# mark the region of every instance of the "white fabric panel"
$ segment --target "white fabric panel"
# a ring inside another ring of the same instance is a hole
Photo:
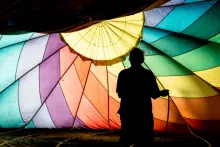
[[[25,122],[27,124],[41,106],[41,102],[39,86],[39,66],[37,66],[37,67],[20,79],[19,86],[19,102],[20,110],[22,117]]]
[[[151,10],[143,12],[145,13],[145,26],[155,27],[157,25],[172,11],[175,7],[173,6],[168,6],[170,7],[155,8]]]
[[[41,36],[45,36],[47,34],[38,33],[34,33],[31,38],[31,39],[36,38]]]
[[[25,44],[21,53],[19,61],[16,75],[16,79],[20,78],[23,75],[35,66],[42,62],[44,53],[46,48],[47,43],[49,38],[49,35],[45,35],[47,36],[42,36],[42,37],[31,40],[30,40],[27,42]]]
[[[34,124],[36,128],[55,128],[55,126],[52,121],[46,106],[45,103],[41,108],[41,103],[39,83],[39,66],[38,66],[35,68],[23,77],[20,79],[19,86],[19,104],[21,115],[26,124],[27,123],[28,123],[34,115],[37,112],[33,120]],[[40,108],[40,109],[38,112],[36,111]]]
[[[188,0],[172,0],[162,5],[163,6],[177,5],[182,4]],[[199,0],[197,1],[201,1],[203,0]],[[193,1],[197,2],[195,0]]]
[[[39,111],[36,115],[33,120],[35,127],[36,128],[56,128],[50,116],[47,108],[46,104],[45,102]]]

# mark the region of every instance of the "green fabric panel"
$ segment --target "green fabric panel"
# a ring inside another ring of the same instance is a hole
[[[190,75],[193,73],[187,69],[171,58],[165,55],[157,55],[155,56],[146,56],[144,61],[146,65],[151,69],[156,76],[177,76],[186,75]]]
[[[10,85],[12,83],[15,81],[16,71],[18,63],[19,57],[25,42],[21,42],[23,43],[15,44],[16,45],[5,47],[7,48],[0,49],[0,92]]]
[[[216,35],[219,33],[220,33],[220,1],[217,1],[215,5],[208,10],[205,14],[194,23],[182,32],[185,34],[193,36],[207,40]]]
[[[29,129],[30,128],[35,128],[33,121],[31,121],[25,128]]]
[[[131,65],[130,66],[129,56],[127,56],[125,60],[124,59],[123,63],[125,67],[125,68],[129,68]]]
[[[28,34],[14,35],[3,35],[0,41],[0,48],[1,48],[11,45],[25,41],[29,40],[32,36],[34,34],[32,33],[26,33]]]
[[[178,56],[174,57],[174,59],[178,61],[178,62],[182,64],[193,72],[198,71],[209,69],[220,65],[220,44],[216,43],[211,43],[207,45],[199,48],[188,53]]]
[[[174,32],[181,32],[186,29],[186,28],[192,24],[205,13],[216,3],[213,1],[205,1],[203,2],[197,3],[193,3],[181,5],[179,5],[172,10],[156,27],[164,30],[168,30]]]
[[[0,110],[1,108],[0,115],[0,124],[2,128],[17,128],[21,127],[25,125],[21,116],[19,106],[18,86],[19,85],[18,82],[19,84],[18,80],[17,82],[13,83],[9,88],[4,91],[5,92],[0,93]]]
[[[139,48],[144,51],[145,55],[146,56],[157,55],[161,54],[159,51],[155,50],[152,46],[148,44],[143,41],[139,42],[139,43],[137,47],[138,48]]]
[[[142,35],[142,40],[143,40],[147,43],[151,43],[168,35],[172,33],[171,32],[163,30],[157,29],[158,28],[153,28],[145,26],[144,27],[142,33],[143,37]]]
[[[187,0],[183,3],[192,3],[197,2],[204,1],[206,0]]]
[[[210,39],[209,40],[213,42],[220,43],[220,34],[219,34],[215,36]]]
[[[208,43],[209,42],[199,39],[198,39],[191,37],[179,34],[172,34],[157,41],[151,44],[151,45],[155,47],[159,50],[172,57],[180,55],[185,53],[202,46]]]

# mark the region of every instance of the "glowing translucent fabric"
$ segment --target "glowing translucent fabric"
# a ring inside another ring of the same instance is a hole
[[[131,49],[137,45],[141,36],[144,20],[144,16],[143,12],[129,16],[117,18],[115,19],[107,20],[96,24],[83,30],[71,33],[62,33],[62,36],[67,44],[77,52],[86,57],[95,60],[111,60],[119,58],[124,55],[128,53]]]
[[[169,121],[176,124],[178,123],[171,119],[176,119],[176,112],[178,110],[192,129],[210,136],[220,135],[220,129],[219,125],[220,115],[219,107],[220,101],[220,77],[219,79],[220,71],[220,20],[220,1],[206,1],[191,3],[187,3],[175,6],[175,1],[172,1],[164,6],[145,12],[145,25],[143,31],[143,37],[141,42],[139,43],[139,47],[146,51],[148,56],[145,58],[145,62],[154,73],[165,88],[170,90],[172,101],[171,105],[175,105],[177,109],[172,112]],[[155,105],[154,109],[161,117],[161,110]],[[153,101],[155,104],[157,101]]]
[[[125,68],[130,66],[126,56],[110,66],[102,65],[94,65],[94,60],[86,58],[76,53],[71,53],[72,49],[60,39],[60,34],[52,34],[48,35],[35,33],[28,34],[15,36],[1,36],[0,45],[0,123],[2,128],[17,128],[26,125],[27,128],[81,128],[104,129],[120,129],[120,124],[119,115],[116,113],[118,109],[120,101],[116,93],[116,84],[118,73]],[[143,30],[142,39],[137,46],[145,51],[145,63],[142,65],[151,69],[156,76],[161,89],[165,88],[170,90],[171,99],[170,108],[170,113],[168,127],[168,132],[184,134],[189,133],[186,123],[190,126],[191,129],[209,136],[220,136],[220,113],[219,109],[220,101],[220,96],[219,92],[220,86],[220,34],[220,1],[182,1],[174,0],[161,7],[145,12],[145,24]],[[168,102],[167,98],[159,98],[156,100],[152,100],[155,126],[155,131],[164,133],[167,119]],[[131,115],[131,119],[141,119]]]

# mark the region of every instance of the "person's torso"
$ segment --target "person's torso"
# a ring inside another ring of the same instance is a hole
[[[152,114],[152,107],[150,93],[150,89],[151,81],[153,81],[149,78],[152,78],[149,71],[141,67],[142,68],[130,68],[124,71],[124,76],[125,80],[124,81],[123,86],[122,86],[125,92],[124,97],[121,98],[121,111],[125,112],[126,113],[141,113],[139,112],[148,113]]]

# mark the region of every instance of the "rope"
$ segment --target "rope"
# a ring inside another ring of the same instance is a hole
[[[164,134],[166,134],[165,138],[165,142],[168,142],[168,124],[169,120],[170,108],[170,95],[168,95],[168,109],[167,114],[166,127],[166,133]]]
[[[0,144],[0,146],[4,146],[9,143],[15,141],[16,141],[23,138],[34,136],[39,135],[44,133],[35,133],[37,134],[32,134],[19,137],[13,139],[8,141],[4,141],[4,142]]]
[[[110,132],[102,132],[100,133],[95,133],[87,135],[75,137],[69,138],[63,141],[59,142],[56,146],[57,147],[61,147],[59,146],[63,144],[63,143],[73,139],[77,139],[78,138],[92,136],[96,135],[100,135],[105,134]]]
[[[193,132],[188,124],[180,112],[178,108],[174,102],[173,103],[179,112],[181,116],[184,121],[184,122],[186,125],[191,134],[197,138],[201,139],[202,140],[207,144],[208,144],[208,147],[212,147],[212,146],[208,141],[203,138],[199,136],[194,133]],[[167,139],[168,135],[168,124],[169,120],[170,106],[170,100],[172,100],[171,96],[169,94],[168,97],[168,108],[167,117],[166,126],[166,130],[165,135],[166,133],[165,140],[167,143],[168,141]],[[153,75],[156,77],[156,78],[163,88],[164,90],[165,88],[162,83],[161,83],[157,77],[153,72],[152,70]],[[148,65],[145,63],[144,64],[148,67],[146,68],[150,69]]]

